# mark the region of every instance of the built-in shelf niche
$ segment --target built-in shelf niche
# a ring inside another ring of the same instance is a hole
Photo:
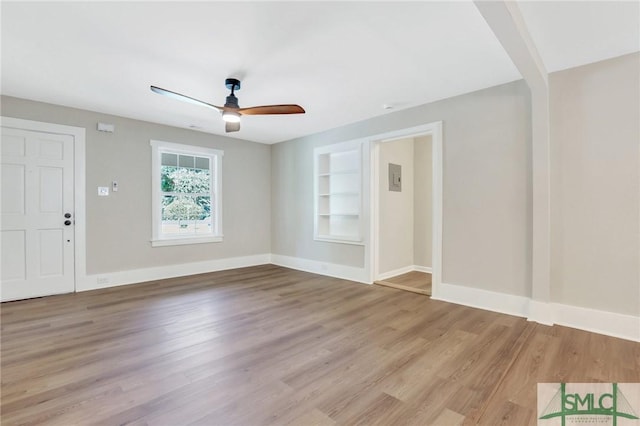
[[[328,241],[350,243],[360,243],[362,239],[361,231],[362,179],[361,181],[362,159],[361,141],[343,143],[316,148],[314,152],[315,162],[315,239]]]

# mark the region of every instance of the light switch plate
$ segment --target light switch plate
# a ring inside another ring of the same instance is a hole
[[[107,187],[98,187],[98,195],[101,196],[108,196],[109,194],[109,188]]]

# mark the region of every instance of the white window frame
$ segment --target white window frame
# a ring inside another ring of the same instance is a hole
[[[150,140],[152,151],[152,236],[151,243],[152,247],[219,242],[223,242],[222,223],[222,159],[224,151],[215,149],[155,140]],[[162,153],[171,153],[198,156],[205,156],[210,158],[212,171],[216,174],[213,177],[212,196],[213,224],[212,233],[207,235],[180,236],[164,235],[161,231],[162,221],[161,208],[162,192],[160,174]]]

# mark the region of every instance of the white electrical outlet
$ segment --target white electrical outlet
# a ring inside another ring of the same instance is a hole
[[[108,196],[109,194],[109,188],[107,187],[98,187],[98,195],[101,196]]]

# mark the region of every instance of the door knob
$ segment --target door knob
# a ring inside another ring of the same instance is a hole
[[[64,223],[65,226],[67,226],[71,225],[72,222],[69,220],[65,220]]]
[[[66,213],[65,212],[64,217],[68,219],[71,218],[71,213]]]

